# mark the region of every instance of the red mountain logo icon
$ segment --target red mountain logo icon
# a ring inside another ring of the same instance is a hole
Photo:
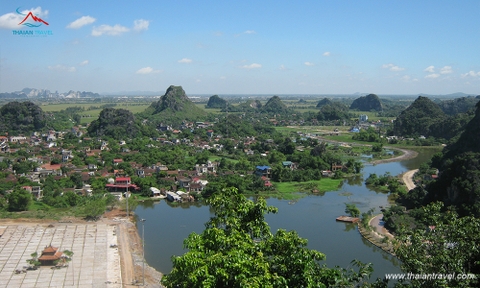
[[[38,27],[42,25],[42,23],[46,25],[50,25],[48,23],[39,17],[35,16],[32,12],[29,12],[27,15],[18,25],[24,25],[30,27]],[[25,23],[30,17],[32,21],[37,22],[41,22],[37,25],[30,23]]]

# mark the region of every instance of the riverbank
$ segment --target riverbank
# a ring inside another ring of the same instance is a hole
[[[415,158],[418,154],[418,152],[412,150],[402,149],[404,148],[389,147],[385,146],[384,148],[396,150],[397,150],[403,153],[402,154],[396,157],[385,159],[375,160],[370,163],[375,164],[377,164],[393,162],[406,160]]]
[[[160,283],[163,274],[147,264],[146,260],[144,263],[142,240],[131,215],[127,220],[125,211],[116,209],[105,213],[101,221],[106,221],[116,223],[118,228],[118,243],[121,263],[123,287],[135,287],[143,284],[143,274],[145,277],[145,285],[149,287],[163,287]],[[144,273],[143,267],[145,267],[145,275]]]
[[[368,223],[368,227],[363,227],[361,221],[358,225],[358,230],[362,237],[368,241],[372,244],[386,252],[394,256],[395,256],[393,246],[391,240],[395,237],[385,229],[382,223],[383,214],[378,214],[370,219]]]
[[[415,188],[416,186],[413,180],[413,178],[414,174],[419,170],[417,169],[413,169],[415,170],[410,170],[406,172],[402,175],[402,179],[408,190],[409,191]]]

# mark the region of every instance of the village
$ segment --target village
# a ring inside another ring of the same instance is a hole
[[[171,169],[166,165],[160,162],[146,166],[140,163],[122,159],[141,152],[133,150],[125,140],[117,141],[110,139],[84,137],[86,127],[74,126],[71,131],[50,131],[44,134],[36,132],[29,136],[0,136],[0,145],[1,151],[0,162],[10,164],[1,171],[5,174],[5,182],[17,183],[21,179],[31,185],[23,185],[22,188],[31,193],[34,199],[41,200],[43,196],[42,184],[47,177],[52,177],[56,181],[67,178],[75,178],[74,187],[63,187],[62,193],[72,192],[80,196],[91,196],[94,192],[91,183],[93,179],[104,179],[105,184],[103,188],[118,199],[130,197],[131,193],[140,193],[142,189],[150,191],[144,195],[157,199],[166,198],[170,201],[190,202],[195,200],[195,195],[200,194],[208,184],[207,176],[218,176],[220,161],[211,161],[206,158],[204,163],[195,164],[187,169]],[[212,128],[213,124],[198,122],[196,127],[194,122],[184,124],[183,129],[206,129],[207,138],[199,139],[178,138],[182,131],[173,129],[169,126],[159,126],[158,131],[171,131],[172,137],[161,137],[149,140],[146,149],[157,149],[162,146],[180,146],[198,153],[205,151],[217,153],[223,153],[224,147],[219,134],[216,138]],[[260,141],[253,136],[248,136],[243,139],[231,139],[235,149],[242,147],[245,158],[256,154],[267,160],[269,151],[262,153],[256,152],[250,148]],[[271,179],[272,167],[268,165],[258,165],[252,170],[243,172],[260,177],[267,188],[273,186]],[[171,185],[160,187],[142,187],[132,181],[132,177],[138,180],[154,176]],[[342,164],[332,163],[330,169],[322,170],[322,176],[331,177],[334,171],[344,169]],[[291,161],[279,161],[283,167],[293,170],[298,169],[298,164]],[[314,135],[298,132],[298,138],[303,139],[315,139]],[[261,145],[276,146],[273,139],[265,139]],[[65,135],[77,137],[76,141],[64,141]],[[303,152],[304,146],[298,145],[294,148]],[[223,171],[220,175],[230,174],[235,172]],[[111,152],[111,146],[115,146],[116,154]],[[111,158],[112,154],[119,158]],[[351,146],[341,144],[346,147]]]

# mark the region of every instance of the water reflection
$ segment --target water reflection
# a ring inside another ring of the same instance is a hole
[[[364,179],[362,175],[357,175],[348,178],[343,182],[351,186],[361,186],[363,183]]]

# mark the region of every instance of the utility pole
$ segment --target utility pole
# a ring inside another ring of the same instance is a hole
[[[126,206],[127,210],[127,220],[129,217],[129,208],[128,197],[129,199],[128,195],[129,197],[128,193],[128,189],[127,187],[126,196],[126,202],[127,200],[126,204],[127,208]]]
[[[142,242],[143,260],[143,286],[145,286],[145,246],[144,229],[144,223],[146,220],[147,219],[142,219],[140,220],[142,223]]]

